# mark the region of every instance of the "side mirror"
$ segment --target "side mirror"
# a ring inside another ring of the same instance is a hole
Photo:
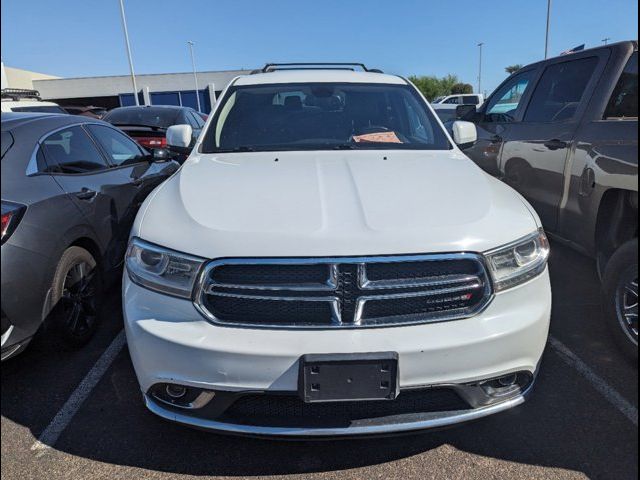
[[[152,150],[152,161],[157,162],[169,161],[175,156],[169,149],[165,148],[157,148]]]
[[[470,120],[475,113],[476,113],[477,109],[475,105],[460,105],[456,107],[456,118],[464,120]]]
[[[457,145],[463,148],[470,146],[476,142],[478,136],[476,127],[474,123],[463,121],[455,121],[452,125],[453,139]]]
[[[174,125],[169,127],[166,132],[167,148],[178,153],[189,154],[191,149],[190,147],[193,137],[193,131],[191,125],[182,124],[180,125]]]

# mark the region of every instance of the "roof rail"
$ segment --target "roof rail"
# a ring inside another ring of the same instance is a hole
[[[255,70],[251,73],[265,73],[280,70],[319,70],[323,69],[356,71],[356,69],[360,69],[365,72],[378,73],[384,73],[378,69],[368,69],[363,63],[355,62],[340,62],[322,63],[314,62],[300,63],[297,62],[293,63],[268,63],[260,70]]]
[[[31,89],[5,88],[0,91],[1,98],[8,98],[17,101],[20,99],[30,98],[29,99],[41,100],[39,91]]]

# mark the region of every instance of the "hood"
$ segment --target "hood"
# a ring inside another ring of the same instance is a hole
[[[178,173],[156,190],[143,207],[134,228],[134,235],[164,246],[208,258],[258,256],[343,256],[466,251],[484,251],[510,242],[534,231],[538,226],[529,208],[515,191],[486,174],[459,151],[357,151],[342,151],[209,154],[193,154]]]

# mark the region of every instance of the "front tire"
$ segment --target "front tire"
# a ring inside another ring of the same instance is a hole
[[[638,240],[635,239],[624,244],[613,254],[606,267],[603,280],[604,297],[603,302],[607,323],[613,335],[624,354],[637,363],[638,355]]]
[[[55,272],[52,284],[52,301],[53,309],[51,314],[55,339],[67,347],[78,348],[86,344],[92,337],[98,325],[98,315],[103,294],[101,273],[94,257],[86,250],[77,246],[72,246],[63,253]]]

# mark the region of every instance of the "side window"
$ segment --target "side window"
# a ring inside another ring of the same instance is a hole
[[[584,95],[587,86],[599,61],[598,57],[591,57],[555,64],[546,68],[535,90],[524,118],[524,122],[557,122],[572,119],[575,115]]]
[[[97,171],[108,168],[106,161],[96,146],[81,127],[75,126],[58,131],[47,137],[42,143],[49,171],[58,173],[79,174]]]
[[[198,129],[202,128],[202,125],[199,119],[198,115],[193,112],[189,111],[188,116],[191,125],[194,129]]]
[[[459,102],[459,101],[458,97],[452,97],[442,102],[445,104],[458,104]]]
[[[512,122],[515,118],[515,114],[519,107],[526,91],[533,77],[535,70],[531,70],[517,74],[508,82],[501,87],[492,97],[487,107],[486,114],[486,121],[493,122]]]
[[[465,105],[476,105],[480,104],[478,96],[472,95],[470,96],[466,96],[462,97],[463,102],[461,102]]]
[[[638,52],[635,52],[629,60],[614,90],[605,112],[604,118],[638,118]]]
[[[88,129],[105,151],[107,154],[111,163],[116,166],[127,164],[138,163],[146,160],[145,155],[135,142],[130,139],[123,134],[109,127],[98,125],[88,125]]]

